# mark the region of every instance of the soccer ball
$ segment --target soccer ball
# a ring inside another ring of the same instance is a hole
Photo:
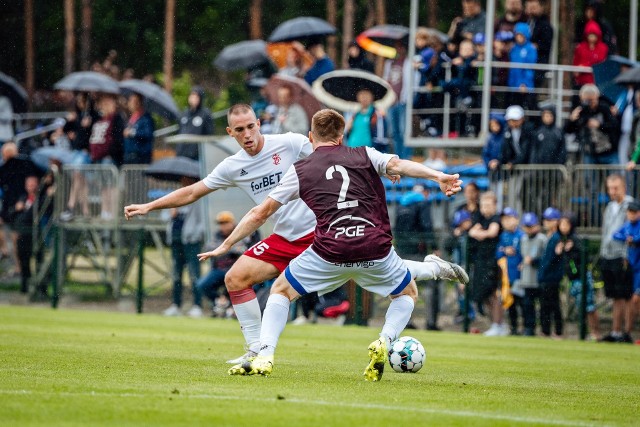
[[[392,368],[397,372],[418,372],[422,367],[426,360],[426,352],[422,344],[415,338],[407,336],[399,338],[391,344],[391,347],[388,352],[389,362]]]

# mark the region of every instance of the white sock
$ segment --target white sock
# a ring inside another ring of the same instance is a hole
[[[440,267],[434,262],[424,262],[409,260],[403,260],[405,264],[409,270],[412,278],[416,281],[431,280],[436,280],[440,271]]]
[[[260,335],[260,348],[259,355],[264,356],[270,356],[274,354],[279,338],[284,329],[288,318],[290,302],[288,298],[280,294],[273,294],[269,296],[264,313],[264,319]]]
[[[396,340],[409,322],[414,306],[414,301],[409,295],[403,295],[392,300],[386,313],[385,321],[380,335],[384,337],[388,340],[388,344]]]
[[[234,309],[247,345],[249,349],[257,353],[259,351],[261,324],[261,313],[259,304],[257,298],[254,298],[243,303],[233,305]]]

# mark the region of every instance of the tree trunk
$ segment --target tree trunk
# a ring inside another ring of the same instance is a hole
[[[337,0],[326,0],[327,17],[327,21],[336,28],[337,26]],[[337,50],[336,46],[337,38],[335,35],[327,36],[327,45],[326,49],[327,55],[334,63],[336,63],[337,55]]]
[[[364,29],[367,29],[375,25],[376,14],[374,0],[369,0],[367,4],[367,13],[364,22]]]
[[[386,9],[385,0],[376,0],[376,6],[375,4],[376,12],[376,25],[382,25],[386,24]],[[376,74],[380,76],[383,74],[384,62],[384,58],[377,56],[375,63],[375,70]]]
[[[560,38],[559,43],[560,47],[559,58],[559,63],[564,64],[573,64],[573,30],[575,27],[575,17],[574,13],[576,9],[575,0],[565,0],[559,2],[559,16]],[[570,81],[571,73],[564,73],[566,85]]]
[[[87,70],[90,68],[91,54],[91,43],[92,21],[92,0],[82,0],[82,16],[80,46],[80,64],[82,70]]]
[[[437,28],[438,20],[438,0],[427,0],[428,12],[428,18],[427,23],[429,27],[433,28]]]
[[[65,37],[64,64],[64,71],[65,75],[74,71],[75,63],[76,46],[75,29],[75,0],[64,0]]]
[[[262,0],[252,0],[249,11],[250,17],[250,39],[262,39],[263,35],[261,20],[262,20]]]
[[[173,76],[173,67],[175,38],[175,0],[166,0],[165,28],[164,51],[164,62],[163,66],[164,80],[164,87],[168,92],[172,92]]]
[[[25,31],[25,81],[26,91],[28,92],[29,96],[28,102],[30,102],[34,91],[35,77],[35,61],[34,38],[33,0],[25,0],[24,7]]]
[[[342,42],[341,62],[343,68],[348,68],[348,47],[350,43],[354,37],[353,27],[354,23],[355,11],[355,5],[354,0],[344,0],[343,19]]]

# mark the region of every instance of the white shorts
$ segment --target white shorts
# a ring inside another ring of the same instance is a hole
[[[318,256],[310,246],[291,262],[284,272],[286,278],[295,290],[301,295],[313,292],[323,295],[336,289],[352,279],[364,289],[382,296],[395,295],[401,293],[411,280],[411,274],[401,258],[396,253],[393,247],[385,258],[371,261],[336,263],[329,262]]]

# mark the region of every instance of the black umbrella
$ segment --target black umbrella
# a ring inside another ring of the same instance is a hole
[[[640,85],[640,67],[635,67],[623,73],[614,79],[615,82],[622,85],[629,85],[627,84],[636,85]]]
[[[336,28],[323,19],[312,17],[299,17],[284,22],[277,27],[272,33],[269,38],[268,42],[280,42],[319,37],[335,34]]]
[[[360,70],[350,69],[348,70],[338,70],[324,74],[313,83],[312,90],[317,99],[328,107],[337,109],[343,111],[353,111],[358,110],[360,106],[356,98],[357,92],[363,89],[368,89],[373,94],[374,104],[377,108],[384,110],[388,109],[394,103],[396,99],[395,93],[388,82],[374,74]]]
[[[163,158],[152,163],[145,172],[146,175],[159,180],[178,182],[180,181],[182,177],[200,178],[200,167],[198,161],[186,157],[178,156],[177,157]]]
[[[120,90],[117,81],[104,74],[90,71],[86,71],[82,72],[75,72],[66,76],[55,84],[53,88],[60,90],[90,92],[98,92],[114,94],[119,94]]]
[[[0,96],[4,96],[8,98],[12,105],[13,111],[17,113],[24,112],[27,110],[27,103],[28,95],[25,89],[13,78],[1,72],[0,73]]]
[[[213,62],[214,66],[225,71],[230,71],[250,68],[265,62],[269,61],[266,49],[266,42],[262,40],[249,40],[226,46],[218,55]]]
[[[169,119],[176,119],[180,114],[179,110],[170,94],[158,85],[143,80],[133,79],[121,81],[119,84],[122,94],[126,96],[132,93],[136,93],[144,97],[145,107],[149,112],[158,114]]]

